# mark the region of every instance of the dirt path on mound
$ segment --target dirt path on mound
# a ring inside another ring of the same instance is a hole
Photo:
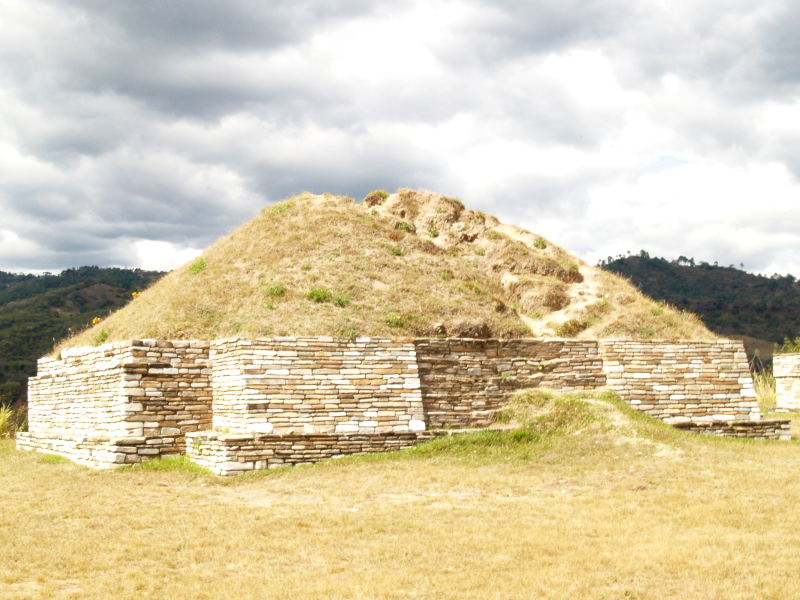
[[[581,262],[579,266],[579,271],[583,277],[583,282],[570,284],[567,290],[569,304],[563,309],[547,314],[540,321],[523,314],[517,314],[520,318],[531,330],[536,337],[550,337],[556,335],[552,325],[557,325],[578,317],[584,309],[602,297],[602,283],[596,269]],[[534,244],[540,237],[513,225],[501,224],[493,229],[524,244],[535,251],[539,251]]]

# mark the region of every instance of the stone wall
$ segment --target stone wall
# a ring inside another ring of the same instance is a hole
[[[415,345],[426,420],[432,428],[486,427],[490,424],[495,413],[515,390],[532,387],[545,386],[565,391],[595,389],[606,384],[596,341],[552,340],[493,340],[448,338],[450,339],[416,339]]]
[[[158,437],[176,437],[178,444],[182,445],[184,433],[210,428],[212,419],[211,410],[211,370],[209,362],[209,341],[167,341],[143,340],[135,342],[131,349],[131,358],[124,363],[125,371],[121,395],[125,402],[126,420],[133,436]]]
[[[182,437],[179,441],[173,438],[161,436],[145,437],[112,438],[92,436],[88,437],[65,435],[55,437],[50,434],[43,434],[36,432],[17,433],[17,447],[26,450],[34,450],[64,456],[79,464],[98,469],[109,469],[138,463],[153,459],[185,454],[185,443]]]
[[[425,425],[415,349],[411,340],[356,339],[352,341],[327,338],[296,339],[280,338],[248,340],[238,338],[216,341],[212,349],[214,429],[236,432],[254,432],[270,434],[311,433],[384,433],[425,430]]]
[[[542,386],[568,391],[611,387],[631,406],[672,424],[693,423],[701,431],[734,436],[786,438],[784,425],[752,425],[761,419],[742,343],[728,341],[686,342],[433,339],[399,340],[360,339],[352,340],[279,338],[250,340],[236,338],[209,342],[139,340],[64,352],[60,360],[41,359],[38,376],[30,380],[29,431],[18,436],[19,447],[59,453],[90,466],[114,466],[187,451],[185,436],[190,434],[189,453],[221,472],[265,465],[293,464],[341,454],[369,452],[415,443],[423,430],[486,427],[509,396],[517,389]],[[216,432],[192,435],[213,427]]]
[[[792,411],[800,411],[800,354],[793,353],[791,354],[775,354],[773,357],[773,372],[775,377],[777,397],[777,408],[781,410]]]
[[[78,348],[64,351],[61,360],[43,358],[38,361],[38,375],[28,380],[28,430],[54,436],[67,435],[83,436],[126,435],[125,423],[124,402],[120,394],[123,371],[123,362],[127,357],[127,347],[102,346],[98,348]]]
[[[395,451],[412,446],[432,438],[436,432],[414,432],[370,434],[353,433],[345,434],[295,434],[287,435],[235,434],[215,432],[200,432],[187,435],[186,455],[193,461],[219,475],[234,475],[254,470],[301,464],[309,464],[330,458],[337,458],[342,456]]]
[[[618,392],[624,401],[635,408],[672,424],[691,422],[758,420],[762,418],[756,399],[744,349],[741,342],[722,340],[702,342],[662,342],[600,341],[599,347],[608,387]]]
[[[211,396],[209,354],[209,342],[136,340],[88,348],[72,349],[62,352],[61,360],[40,358],[38,376],[29,380],[29,433],[18,434],[19,447],[63,454],[80,463],[95,466],[105,461],[117,464],[138,462],[146,458],[184,452],[186,432],[207,429],[211,426]]]
[[[763,420],[757,421],[718,421],[674,423],[676,428],[695,433],[725,437],[731,437],[755,439],[767,439],[787,441],[791,440],[791,424],[789,420]]]

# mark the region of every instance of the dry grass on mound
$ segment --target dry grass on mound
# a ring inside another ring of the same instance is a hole
[[[699,340],[719,339],[716,335],[709,331],[696,315],[682,311],[662,303],[658,303],[643,295],[632,284],[616,276],[598,270],[598,277],[601,282],[602,293],[607,302],[615,306],[614,310],[604,309],[602,300],[592,311],[591,307],[587,312],[592,324],[589,329],[590,337],[608,339],[668,340],[672,339]]]
[[[347,459],[225,480],[184,470],[176,460],[172,470],[134,469],[115,473],[90,471],[53,458],[14,450],[8,441],[0,442],[0,595],[3,599],[282,598],[400,599],[538,598],[739,599],[800,597],[797,571],[800,566],[800,516],[790,508],[800,502],[800,484],[795,474],[798,444],[709,439],[680,432],[592,396],[582,399],[532,396],[512,406],[510,418],[528,424],[521,434],[498,432],[453,437],[398,454]]]
[[[220,239],[197,260],[174,271],[124,309],[60,347],[91,345],[100,331],[108,331],[107,341],[144,337],[163,338],[211,338],[238,335],[257,337],[280,335],[308,335],[396,337],[432,334],[431,325],[441,321],[454,330],[461,322],[484,322],[498,337],[518,337],[527,331],[513,311],[499,310],[494,298],[503,295],[502,285],[465,259],[463,251],[446,253],[427,239],[396,229],[393,222],[365,211],[350,200],[332,197],[321,201],[311,198],[297,198],[271,207],[228,237]]]
[[[514,227],[501,225],[494,217],[464,208],[459,201],[427,192],[403,190],[357,204],[348,198],[304,194],[264,209],[261,214],[207,249],[199,258],[170,273],[128,305],[99,324],[60,344],[55,350],[137,338],[200,339],[241,336],[425,337],[442,334],[454,337],[516,337],[538,335],[569,337],[631,337],[637,339],[687,339],[714,338],[695,317],[658,306],[622,279],[589,266],[544,239]]]

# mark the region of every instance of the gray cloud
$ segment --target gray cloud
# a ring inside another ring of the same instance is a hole
[[[143,259],[136,251],[139,241],[161,241],[178,250],[202,248],[257,212],[262,206],[305,189],[361,197],[374,188],[420,187],[460,196],[466,203],[528,226],[591,258],[642,247],[654,252],[688,254],[764,270],[775,264],[800,271],[800,258],[785,246],[800,243],[787,224],[798,195],[800,121],[790,116],[800,97],[796,27],[800,9],[783,0],[761,2],[709,0],[688,4],[643,5],[629,0],[546,2],[463,0],[386,3],[363,0],[317,3],[306,0],[273,6],[251,1],[118,2],[35,0],[11,8],[0,31],[0,233],[0,270],[57,269],[86,264],[137,266]],[[666,212],[670,199],[682,208],[710,202],[721,217],[716,225],[686,208]],[[740,195],[769,189],[750,207]],[[728,176],[741,184],[726,189]]]

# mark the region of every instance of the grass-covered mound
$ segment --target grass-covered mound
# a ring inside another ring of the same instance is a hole
[[[463,206],[460,201],[427,192],[401,190],[394,195],[376,191],[359,204],[348,198],[306,193],[263,209],[262,213],[210,247],[201,256],[163,278],[119,312],[59,346],[81,346],[134,338],[209,339],[239,335],[249,337],[279,336],[390,337],[422,336],[507,337],[550,335],[575,337],[702,338],[714,337],[692,315],[680,313],[646,299],[624,280],[591,267],[540,237]]]

